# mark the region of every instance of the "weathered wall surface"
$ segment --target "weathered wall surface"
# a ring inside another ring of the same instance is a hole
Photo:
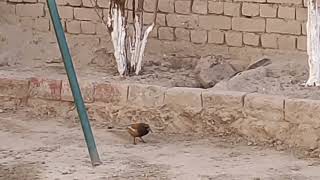
[[[236,51],[240,49],[267,50],[277,50],[302,52],[306,51],[306,23],[307,17],[306,0],[195,0],[190,13],[190,0],[160,0],[159,12],[156,29],[152,33],[152,38],[165,41],[188,42],[192,44],[202,44],[222,46],[230,49],[228,51]],[[72,34],[105,35],[107,31],[97,15],[93,7],[98,7],[101,16],[105,17],[108,11],[108,0],[57,0],[61,17],[66,32]],[[5,16],[12,21],[43,31],[52,31],[49,14],[44,0],[1,0],[0,7],[1,16]],[[154,0],[145,0],[146,20],[148,24],[152,19],[152,12]]]

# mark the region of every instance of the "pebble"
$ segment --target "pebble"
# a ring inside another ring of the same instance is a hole
[[[277,145],[279,146],[276,146],[276,150],[278,151],[282,151],[285,150],[285,146],[281,145]]]
[[[71,170],[65,170],[67,171],[63,171],[62,174],[63,175],[72,174]]]
[[[276,143],[278,145],[282,145],[282,142],[279,140],[277,140]]]
[[[297,166],[292,166],[291,165],[290,170],[297,171],[298,171],[302,168],[301,167]]]
[[[269,147],[274,147],[274,144],[270,144]]]

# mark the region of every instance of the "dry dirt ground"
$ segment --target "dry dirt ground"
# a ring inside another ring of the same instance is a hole
[[[261,179],[266,180],[320,180],[320,164],[318,160],[310,159],[299,159],[290,152],[279,152],[264,147],[250,146],[243,144],[234,144],[233,139],[205,136],[188,136],[153,133],[145,138],[146,144],[131,145],[131,140],[126,132],[112,132],[98,126],[93,126],[98,148],[104,164],[95,168],[91,167],[83,137],[79,124],[72,124],[62,119],[34,119],[20,113],[0,113],[0,179],[6,180],[63,179],[156,179],[177,179],[186,180],[190,179],[239,180]],[[146,54],[145,63],[142,75],[122,79],[118,77],[110,52],[106,46],[107,42],[103,39],[94,37],[79,37],[68,37],[70,49],[80,78],[108,81],[116,81],[135,82],[153,84],[170,87],[174,86],[199,87],[194,70],[199,57],[174,54]],[[66,77],[54,35],[45,33],[36,32],[13,25],[2,24],[0,19],[0,74],[12,73],[18,76],[32,76]],[[300,86],[307,78],[308,71],[305,57],[271,57],[272,64],[242,73],[226,81],[220,83],[213,88],[284,95],[292,97],[320,99],[320,91],[316,88],[305,88]]]
[[[176,86],[196,87],[198,86],[193,69],[195,65],[195,59],[188,57],[177,57],[174,55],[164,55],[160,56],[157,54],[147,53],[144,62],[143,71],[140,76],[134,76],[123,79],[119,77],[113,56],[111,43],[106,36],[97,37],[86,35],[71,36],[67,35],[68,45],[73,58],[73,61],[79,76],[94,79],[100,79],[106,81],[114,81],[135,82],[165,86],[169,87]],[[60,75],[65,77],[66,75],[62,60],[54,33],[36,32],[24,27],[21,27],[16,25],[2,24],[0,18],[0,66],[1,70],[17,72],[22,72],[27,75],[31,73],[41,76],[47,76],[52,74],[52,76]]]
[[[98,148],[103,164],[92,169],[89,159],[80,124],[67,122],[62,119],[32,119],[22,112],[10,113],[0,113],[0,180],[34,180],[38,179],[61,180],[130,179],[166,179],[193,180],[197,179],[228,180],[320,180],[320,161],[315,159],[300,159],[288,152],[275,151],[271,149],[254,146],[247,146],[241,143],[236,143],[230,138],[222,138],[205,136],[188,136],[154,133],[145,137],[146,144],[140,143],[133,145],[132,140],[125,131],[110,131],[93,124],[93,130],[95,135]]]
[[[243,72],[235,76],[230,79],[223,81],[217,84],[213,89],[226,90],[233,90],[247,92],[256,92],[264,94],[282,95],[290,97],[299,98],[313,99],[320,100],[320,91],[319,87],[304,87],[303,85],[308,78],[307,56],[297,56],[293,57],[287,56],[275,56],[270,58],[272,62],[270,65],[265,66]]]

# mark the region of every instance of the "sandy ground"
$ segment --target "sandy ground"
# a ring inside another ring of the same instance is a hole
[[[80,125],[57,118],[53,119],[37,119],[31,118],[22,113],[4,113],[0,112],[0,179],[6,180],[63,179],[175,179],[186,180],[190,179],[241,180],[259,179],[272,180],[319,180],[320,161],[313,159],[301,159],[289,152],[275,151],[266,147],[250,146],[236,142],[231,138],[221,138],[208,136],[160,134],[156,133],[148,135],[145,139],[147,143],[134,146],[128,134],[122,131],[109,131],[97,124],[93,125],[98,147],[103,164],[93,169],[89,160]],[[67,37],[79,78],[107,81],[137,82],[172,87],[180,86],[187,87],[199,87],[194,69],[197,61],[200,57],[192,56],[184,57],[177,54],[146,54],[144,68],[141,75],[123,79],[118,76],[110,51],[104,38],[78,36],[78,37]],[[24,77],[35,76],[66,78],[66,74],[63,66],[54,35],[32,31],[12,25],[0,25],[0,76],[11,74]],[[219,83],[212,89],[232,90],[273,94],[302,98],[320,99],[320,92],[318,88],[307,88],[300,86],[307,78],[308,72],[305,56],[276,56],[269,58],[273,61],[270,65],[244,72],[228,80]]]
[[[199,85],[195,78],[195,74],[193,71],[195,64],[195,59],[191,57],[178,57],[175,55],[158,54],[146,53],[144,60],[143,70],[139,76],[128,77],[124,79],[119,77],[114,58],[112,54],[113,50],[110,42],[106,36],[98,36],[82,35],[74,36],[66,35],[69,47],[75,67],[79,76],[89,78],[98,79],[106,81],[112,81],[135,82],[159,85],[169,87],[183,86],[186,87],[198,87]],[[56,75],[65,76],[66,74],[60,53],[54,33],[40,32],[33,31],[27,28],[15,25],[1,24],[0,20],[0,66],[1,70],[7,70],[17,72],[22,72],[26,74],[31,73],[41,76]]]
[[[249,146],[239,143],[233,143],[231,139],[205,136],[199,137],[153,133],[145,137],[146,144],[140,143],[133,145],[129,135],[123,131],[109,131],[94,125],[93,127],[98,148],[103,164],[92,169],[79,124],[67,122],[62,119],[43,119],[37,120],[29,118],[23,113],[0,113],[0,179],[7,180],[23,180],[48,179],[56,180],[61,179],[65,180],[126,179],[177,179],[186,180],[190,179],[239,180],[288,180],[320,180],[320,161],[313,159],[299,159],[290,153],[273,150],[256,146]]]
[[[247,92],[256,92],[266,94],[281,95],[289,97],[313,99],[320,100],[320,87],[308,87],[302,86],[308,78],[308,73],[307,58],[304,56],[298,56],[294,57],[283,56],[277,55],[279,56],[270,57],[272,64],[243,72],[225,81],[222,81],[212,89],[227,90],[231,90]]]

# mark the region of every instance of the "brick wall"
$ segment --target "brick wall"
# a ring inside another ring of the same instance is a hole
[[[187,41],[193,44],[206,44],[223,45],[227,47],[251,47],[259,49],[272,49],[300,51],[306,51],[306,28],[305,28],[307,17],[306,0],[195,0],[191,13],[190,10],[190,0],[160,0],[159,11],[156,28],[152,33],[152,38],[169,41]],[[101,16],[106,16],[108,9],[108,0],[57,0],[60,14],[66,32],[72,34],[106,35],[106,31],[95,11],[92,7],[98,5]],[[50,24],[50,19],[47,8],[45,4],[45,0],[2,0],[0,3],[0,11],[2,15],[10,16],[24,25],[29,26],[42,31],[52,31],[53,29]],[[146,24],[152,20],[152,12],[154,0],[145,0]]]

